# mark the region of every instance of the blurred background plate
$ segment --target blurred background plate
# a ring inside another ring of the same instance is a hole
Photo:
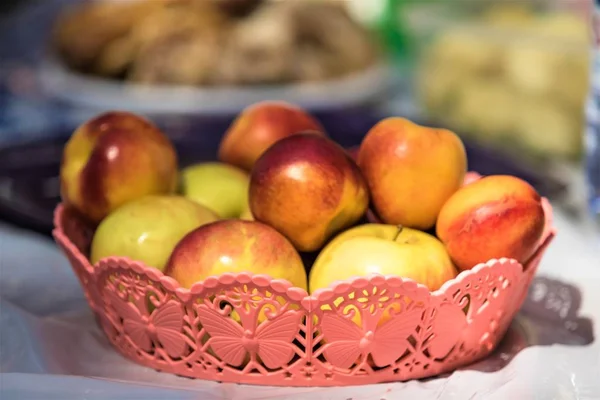
[[[54,22],[40,70],[41,85],[47,94],[74,106],[102,110],[119,108],[146,114],[181,114],[210,115],[235,114],[245,107],[264,99],[288,101],[313,112],[351,107],[381,99],[390,89],[390,66],[377,38],[351,15],[344,2],[320,1],[284,2],[261,0],[221,0],[215,1],[165,0],[161,1],[96,1],[71,4],[61,10]]]
[[[151,85],[122,82],[79,74],[68,69],[55,57],[48,57],[40,67],[40,76],[43,87],[51,96],[73,106],[98,110],[115,109],[124,109],[145,114],[233,115],[250,104],[267,99],[287,101],[314,112],[321,112],[367,104],[387,96],[390,92],[391,67],[383,63],[374,65],[365,70],[343,77],[316,82],[306,82],[272,85],[206,87],[179,86],[155,84]]]

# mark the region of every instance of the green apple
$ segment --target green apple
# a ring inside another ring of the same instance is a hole
[[[234,166],[225,163],[217,162],[203,162],[183,169],[181,173],[182,194],[186,197],[199,203],[213,210],[221,219],[239,218],[248,207],[248,197],[249,177],[246,172]]]
[[[218,220],[218,216],[210,209],[182,196],[170,195],[154,195],[143,197],[123,205],[107,216],[99,225],[92,240],[90,261],[94,264],[103,258],[110,256],[120,256],[143,262],[162,271],[176,245],[186,234],[203,225]]]
[[[384,224],[364,224],[345,231],[334,238],[321,252],[317,258],[311,270],[309,280],[309,288],[311,293],[318,289],[328,287],[332,282],[375,273],[385,275],[394,275],[411,279],[426,286],[433,291],[438,289],[447,281],[455,277],[457,272],[443,244],[435,237],[427,233],[413,229]]]

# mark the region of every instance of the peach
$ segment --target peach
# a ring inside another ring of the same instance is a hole
[[[358,221],[366,213],[369,198],[367,185],[356,164],[345,150],[333,141],[317,134],[307,133],[300,133],[278,141],[265,152],[255,164],[250,177],[249,202],[252,214],[256,220],[272,226],[288,238],[299,251],[310,252],[319,249],[331,236]]]
[[[325,136],[324,129],[318,121],[300,108],[288,103],[280,101],[263,101],[252,105],[242,111],[234,121],[225,134],[220,144],[218,154],[219,160],[239,167],[249,171],[257,160],[267,148],[279,140],[299,132],[309,130],[317,132]]]
[[[189,288],[195,283],[204,279],[227,272],[231,273],[248,272],[259,274],[267,274],[273,278],[286,279],[297,287],[307,290],[307,278],[301,258],[290,242],[273,228],[259,222],[236,219],[228,219],[215,222],[205,225],[187,234],[175,247],[165,269],[165,274],[177,280],[182,287]]]
[[[540,196],[528,183],[516,177],[501,175],[494,175],[469,183],[456,192],[444,205],[439,215],[436,228],[437,235],[445,245],[450,256],[458,268],[462,270],[470,269],[478,264],[496,258],[512,258],[522,263],[526,262],[535,251],[545,227],[545,218]]]
[[[368,132],[360,146],[358,157],[358,163],[369,186],[373,208],[384,223],[425,230],[434,226],[439,212],[446,200],[461,187],[467,168],[466,154],[462,141],[452,131],[421,126],[403,118],[394,117],[384,119],[378,123]]]
[[[66,205],[75,209],[92,223],[98,223],[112,211],[127,202],[150,194],[170,194],[176,189],[178,172],[177,157],[173,144],[154,124],[139,116],[131,113],[114,111],[101,114],[78,127],[65,146],[60,168],[61,196]]]

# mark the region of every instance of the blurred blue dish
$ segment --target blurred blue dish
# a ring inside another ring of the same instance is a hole
[[[392,77],[392,68],[384,63],[376,64],[360,72],[334,79],[316,82],[304,82],[275,85],[262,85],[203,87],[126,83],[119,81],[84,75],[70,70],[57,57],[50,56],[43,60],[39,70],[42,87],[49,96],[80,108],[95,110],[121,109],[144,114],[159,115],[165,114],[217,116],[236,114],[242,109],[256,102],[264,100],[280,100],[295,104],[310,112],[317,113],[369,105],[374,101],[380,101],[389,97]]]

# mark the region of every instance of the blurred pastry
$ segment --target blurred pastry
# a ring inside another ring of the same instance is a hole
[[[297,57],[297,61],[300,67],[296,69],[298,79],[306,79],[302,71],[303,58],[307,56],[310,61],[321,60],[321,69],[320,78],[330,78],[343,75],[364,69],[374,61],[377,52],[374,44],[366,30],[352,19],[346,8],[339,3],[309,0],[301,2],[290,2],[295,21],[296,43],[302,54]],[[305,69],[310,72],[310,67]]]
[[[241,20],[233,26],[220,55],[217,82],[227,84],[274,83],[285,81],[291,78],[288,74],[294,59],[294,47],[295,43],[293,17],[287,4],[272,3],[264,5],[247,18]]]
[[[120,2],[93,2],[80,5],[66,11],[58,18],[53,34],[53,44],[62,58],[72,67],[78,70],[87,71],[100,56],[103,50],[112,42],[126,35],[137,22],[158,9],[165,7],[166,3],[156,1]]]
[[[132,81],[151,84],[166,84],[197,85],[210,83],[214,78],[214,74],[219,56],[219,37],[213,33],[198,34],[194,30],[171,33],[161,37],[151,43],[140,52],[127,77]]]
[[[342,3],[322,0],[284,1],[250,0],[139,0],[134,2],[115,2],[93,1],[66,11],[57,22],[54,47],[67,66],[73,70],[108,78],[151,84],[222,85],[266,84],[330,79],[365,69],[377,61],[377,52],[372,37],[359,23],[352,19]]]

